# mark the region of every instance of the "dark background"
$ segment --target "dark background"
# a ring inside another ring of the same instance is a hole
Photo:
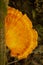
[[[38,46],[35,50],[34,49],[32,54],[31,54],[25,59],[20,60],[20,61],[16,58],[10,56],[10,50],[6,47],[5,49],[5,45],[3,43],[5,43],[4,39],[4,34],[3,36],[4,32],[4,25],[2,24],[5,24],[1,21],[3,21],[7,10],[5,6],[6,6],[7,2],[4,4],[5,3],[3,2],[8,0],[2,0],[4,1],[1,0],[0,1],[0,45],[1,51],[0,49],[1,54],[0,52],[0,59],[1,57],[0,61],[0,65],[39,65],[43,65],[43,0],[9,0],[9,4],[8,5],[19,10],[24,14],[26,13],[28,17],[29,17],[33,24],[33,28],[35,28],[37,30],[38,34]],[[5,63],[6,60],[6,64]],[[4,42],[3,42],[3,41],[4,41]]]
[[[33,28],[35,28],[38,32],[39,37],[38,40],[38,46],[29,57],[26,58],[28,59],[23,59],[19,61],[18,59],[12,58],[9,56],[8,58],[9,60],[8,61],[9,65],[11,63],[12,64],[11,65],[15,64],[13,65],[43,65],[43,0],[9,0],[9,4],[8,5],[19,10],[24,14],[26,13],[27,15],[31,20],[33,24]],[[12,61],[16,61],[18,62],[14,62]],[[13,63],[12,63],[10,62],[13,62]],[[9,57],[10,57],[10,58],[9,59]]]

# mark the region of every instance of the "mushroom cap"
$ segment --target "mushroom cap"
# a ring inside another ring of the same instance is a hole
[[[21,12],[17,9],[10,7],[8,7],[7,14],[5,20],[5,33],[6,45],[11,51],[11,56],[16,57],[19,59],[27,58],[28,55],[32,53],[33,50],[37,47],[38,43],[37,42],[38,38],[38,34],[36,30],[32,28],[33,26],[31,21],[25,13],[23,16],[22,12]]]

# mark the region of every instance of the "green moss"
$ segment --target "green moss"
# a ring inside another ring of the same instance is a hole
[[[6,61],[6,50],[5,41],[4,37],[5,39],[4,34],[5,36],[4,31],[4,20],[7,13],[7,6],[5,0],[0,0],[0,65],[5,65]]]

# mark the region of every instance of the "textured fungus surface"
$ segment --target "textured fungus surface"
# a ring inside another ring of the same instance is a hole
[[[5,34],[6,44],[11,51],[11,56],[16,57],[19,59],[27,58],[28,55],[32,53],[33,50],[37,47],[38,43],[37,42],[38,38],[38,34],[36,30],[32,28],[33,26],[31,21],[26,14],[23,15],[19,10],[11,7],[8,7],[7,15],[5,19]]]

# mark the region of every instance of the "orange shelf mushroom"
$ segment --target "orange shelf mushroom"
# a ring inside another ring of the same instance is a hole
[[[6,42],[6,46],[8,46],[8,47],[11,51],[11,56],[16,57],[19,59],[27,58],[28,55],[32,53],[35,48],[37,47],[38,43],[37,42],[38,38],[38,34],[36,30],[32,28],[33,26],[31,21],[25,13],[23,16],[22,12],[21,12],[17,9],[10,7],[8,7],[7,16],[6,14],[5,23],[5,36]]]

